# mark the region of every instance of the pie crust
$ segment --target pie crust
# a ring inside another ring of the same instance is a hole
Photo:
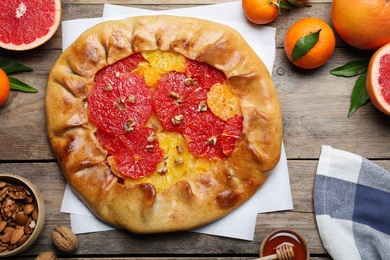
[[[279,161],[282,141],[282,118],[280,105],[271,76],[263,63],[238,32],[227,26],[202,19],[162,15],[160,16],[142,16],[101,23],[86,31],[67,49],[63,52],[53,66],[48,79],[46,99],[46,112],[48,137],[64,176],[75,192],[96,215],[107,223],[138,233],[151,233],[176,231],[192,229],[213,221],[232,211],[249,199],[267,179],[269,173]],[[101,69],[132,54],[156,49],[178,53],[189,59],[207,63],[223,72],[226,76],[226,83],[240,101],[243,119],[243,134],[238,140],[231,156],[224,160],[220,160],[206,172],[186,178],[164,191],[157,191],[153,184],[147,183],[126,186],[117,176],[112,173],[106,161],[107,153],[98,142],[94,134],[96,128],[88,119],[88,97],[94,85],[94,76]]]

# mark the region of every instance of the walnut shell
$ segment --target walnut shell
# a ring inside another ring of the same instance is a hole
[[[58,259],[56,254],[54,252],[48,251],[49,252],[44,252],[39,255],[34,259],[36,260],[56,260]]]
[[[71,253],[77,250],[78,246],[78,241],[76,236],[68,227],[64,226],[59,226],[53,230],[51,238],[53,243],[56,248],[65,253]]]

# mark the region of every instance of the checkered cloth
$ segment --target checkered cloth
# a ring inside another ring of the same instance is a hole
[[[330,146],[323,146],[317,169],[314,192],[314,204],[317,223],[321,238],[325,248],[334,260],[353,260],[358,259],[369,260],[390,259],[390,173],[382,168],[363,157],[347,152],[331,148]]]

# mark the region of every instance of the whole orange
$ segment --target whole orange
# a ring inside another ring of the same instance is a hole
[[[277,18],[279,14],[278,0],[242,0],[242,7],[245,15],[250,22],[257,24],[266,24],[271,22]]]
[[[366,89],[371,101],[377,109],[390,116],[390,43],[383,46],[376,51],[371,58],[369,64],[367,72],[366,83]]]
[[[390,42],[390,2],[385,0],[356,0],[352,1],[342,0],[333,0],[332,7],[332,19],[336,31],[343,40],[355,48],[367,50],[376,49],[389,42]]]
[[[320,19],[316,18],[303,18],[292,25],[289,29],[285,37],[284,46],[285,51],[288,58],[293,64],[301,68],[308,69],[312,69],[317,68],[323,65],[330,59],[333,54],[335,47],[335,36],[330,26],[324,21]],[[317,43],[302,57],[295,61],[292,60],[292,56],[293,50],[297,42],[302,38],[310,34],[315,32],[319,32],[319,37]]]
[[[9,96],[10,92],[10,84],[9,79],[6,73],[1,69],[0,70],[0,106],[2,106],[7,100]]]

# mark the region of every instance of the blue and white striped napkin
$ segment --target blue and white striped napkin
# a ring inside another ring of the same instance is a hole
[[[314,204],[317,223],[321,238],[325,248],[334,260],[351,260],[360,259],[369,260],[390,259],[390,172],[380,167],[369,160],[360,156],[347,152],[331,148],[330,146],[323,146],[317,169],[314,191]]]

